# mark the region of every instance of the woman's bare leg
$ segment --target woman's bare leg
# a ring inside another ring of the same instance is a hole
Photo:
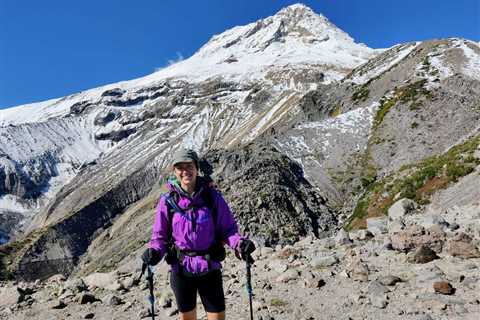
[[[180,313],[180,320],[197,320],[196,313],[196,309],[194,309],[191,311],[182,313],[181,311]]]
[[[210,320],[225,320],[225,311],[217,313],[213,313],[207,312],[207,319]]]

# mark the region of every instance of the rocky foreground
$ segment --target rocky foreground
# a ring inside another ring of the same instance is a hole
[[[390,208],[388,217],[367,219],[368,229],[349,232],[342,230],[333,237],[318,239],[308,237],[293,245],[260,248],[255,253],[256,262],[253,269],[254,309],[255,319],[468,319],[480,319],[480,202],[442,209],[433,205],[422,207],[408,199],[401,199]],[[130,261],[111,273],[98,273],[67,279],[58,274],[43,282],[27,283],[1,283],[0,319],[133,319],[148,318],[148,289],[146,280],[137,281],[140,263],[135,254]],[[227,300],[228,319],[249,319],[248,299],[245,288],[245,265],[230,254],[224,268],[224,284]],[[178,313],[168,283],[168,267],[163,263],[156,269],[155,278],[157,319],[175,319]],[[207,319],[200,306],[198,319]]]

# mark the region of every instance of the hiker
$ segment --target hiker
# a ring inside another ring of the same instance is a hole
[[[204,177],[198,175],[199,169],[199,160],[197,154],[192,150],[182,148],[174,154],[172,164],[174,176],[169,179],[166,185],[169,191],[161,196],[157,209],[149,248],[142,254],[142,259],[146,264],[155,265],[165,256],[166,262],[171,265],[170,280],[180,314],[180,319],[187,320],[197,320],[196,309],[197,291],[207,314],[208,320],[225,319],[225,303],[220,262],[225,258],[224,243],[236,252],[236,257],[251,260],[251,254],[255,249],[253,242],[239,234],[237,224],[228,206],[220,192],[213,187]]]

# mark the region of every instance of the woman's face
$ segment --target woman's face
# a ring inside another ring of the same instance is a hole
[[[174,165],[174,173],[177,179],[180,181],[182,188],[186,189],[195,187],[197,176],[198,171],[196,167],[194,162],[182,162]]]

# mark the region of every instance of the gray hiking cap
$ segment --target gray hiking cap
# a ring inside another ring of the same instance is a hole
[[[198,168],[198,157],[197,153],[193,150],[192,149],[180,148],[174,154],[172,160],[172,164],[173,166],[179,163],[184,162],[194,162],[197,168]]]

